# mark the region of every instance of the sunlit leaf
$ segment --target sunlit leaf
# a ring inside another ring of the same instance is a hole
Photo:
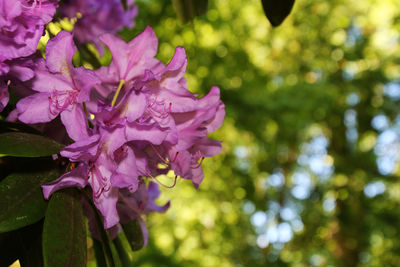
[[[264,11],[267,17],[270,22],[274,27],[279,26],[290,13],[294,4],[295,0],[262,0],[262,3]]]
[[[125,247],[122,241],[121,234],[119,234],[113,241],[114,244],[118,253],[119,257],[120,258],[123,265],[124,266],[131,266],[132,264],[127,251],[127,247]]]
[[[53,154],[57,154],[65,146],[63,145],[43,136],[33,134],[18,132],[10,132],[6,133],[0,134],[0,154],[5,155],[19,157],[36,157],[49,156]]]
[[[86,231],[83,212],[79,194],[76,190],[72,189],[70,190],[65,190],[54,193],[50,199],[44,222],[43,235],[43,248],[44,266],[86,266]]]
[[[55,169],[48,171],[42,171],[27,173],[13,173],[0,182],[0,233],[10,231],[36,222],[43,218],[46,209],[47,203],[44,199],[42,194],[41,185],[59,177],[59,171]]]

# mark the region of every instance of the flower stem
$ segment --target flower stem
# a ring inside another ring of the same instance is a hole
[[[119,82],[119,84],[116,92],[112,100],[111,106],[115,106],[116,101],[121,89],[125,82],[124,78],[123,80],[122,78]]]

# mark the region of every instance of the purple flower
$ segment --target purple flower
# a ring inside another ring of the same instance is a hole
[[[88,184],[91,188],[94,203],[103,215],[105,228],[110,228],[114,226],[119,222],[119,218],[116,207],[116,203],[118,199],[119,188],[127,188],[130,192],[134,192],[138,189],[139,177],[146,175],[147,165],[146,158],[137,150],[138,156],[135,155],[134,148],[126,144],[126,138],[124,128],[117,125],[116,127],[100,128],[99,133],[78,141],[64,148],[60,155],[68,158],[73,162],[79,162],[78,167],[60,177],[59,179],[49,184],[42,186],[44,195],[46,199],[54,192],[62,188],[73,186],[84,187]],[[151,140],[149,137],[143,139]]]
[[[109,47],[113,57],[110,66],[101,68],[101,73],[110,75],[102,75],[103,84],[111,84],[123,80],[126,88],[136,92],[136,95],[146,95],[147,103],[143,114],[140,118],[134,117],[140,123],[152,123],[161,127],[167,135],[162,143],[157,147],[153,147],[154,155],[159,161],[153,161],[154,165],[150,167],[149,174],[158,175],[157,164],[169,158],[168,168],[173,169],[177,175],[192,180],[197,188],[204,177],[200,166],[204,158],[213,156],[219,153],[221,149],[220,142],[207,139],[207,134],[212,132],[219,128],[223,121],[225,114],[224,106],[220,99],[219,87],[213,87],[208,95],[200,100],[187,90],[186,80],[183,76],[185,72],[187,61],[184,49],[179,46],[169,64],[165,66],[154,58],[157,47],[153,46],[157,39],[149,26],[144,32],[127,44],[118,38],[110,35],[101,36],[102,41]],[[122,97],[121,102],[127,101]]]
[[[173,169],[176,175],[174,185],[178,176],[192,181],[197,189],[203,178],[201,164],[205,157],[210,157],[219,153],[221,149],[220,142],[208,139],[207,135],[220,127],[225,115],[224,105],[220,99],[219,87],[212,87],[208,95],[200,99],[188,91],[184,76],[187,60],[184,49],[178,46],[175,55],[166,66],[155,58],[157,47],[157,39],[152,29],[148,26],[144,32],[128,43],[110,34],[101,35],[101,39],[109,48],[113,57],[111,64],[101,68],[97,72],[102,84],[96,84],[90,95],[89,99],[85,98],[93,129],[74,143],[68,146],[61,152],[62,156],[77,164],[76,168],[49,184],[41,186],[46,199],[55,191],[69,186],[87,187],[92,194],[92,200],[103,216],[105,229],[118,230],[118,223],[138,219],[146,233],[141,215],[155,211],[164,212],[169,204],[159,208],[153,201],[159,194],[158,187],[153,182],[146,188],[146,179],[160,183],[156,177]]]
[[[31,90],[28,81],[34,77],[34,70],[36,66],[36,62],[38,58],[38,54],[36,53],[28,57],[25,57],[8,60],[1,62],[7,66],[7,72],[0,76],[3,83],[0,90],[0,101],[1,103],[0,112],[7,104],[9,96],[7,88],[11,87],[14,94],[18,97],[24,97],[29,95],[35,92]],[[17,113],[14,119],[17,120]],[[7,86],[4,85],[7,83]]]
[[[2,81],[0,81],[0,112],[4,109],[7,104],[9,100],[8,85]]]
[[[17,107],[19,114],[19,120],[26,123],[35,123],[48,122],[52,120],[60,114],[63,123],[70,137],[74,140],[78,140],[88,136],[88,128],[86,116],[83,109],[82,103],[89,100],[90,89],[100,82],[95,73],[82,67],[76,68],[72,65],[72,58],[76,50],[71,34],[65,31],[61,31],[58,35],[49,41],[46,48],[46,61],[41,60],[38,64],[32,84],[32,89],[39,92],[22,99],[17,103]]]
[[[35,53],[39,40],[43,33],[45,24],[51,21],[57,7],[58,0],[42,0],[38,1],[19,0],[12,1],[8,0],[0,0],[0,68],[0,74],[8,73],[7,66],[4,61],[21,57],[25,57]]]
[[[147,229],[141,215],[146,215],[155,212],[163,213],[168,209],[170,205],[170,200],[162,206],[158,206],[155,201],[159,196],[161,192],[160,192],[158,184],[153,182],[150,182],[147,187],[145,183],[142,180],[137,191],[133,193],[127,190],[121,190],[117,204],[117,209],[120,216],[120,223],[127,223],[135,219],[139,221],[142,231],[144,239],[144,246],[146,246],[148,241],[148,236]]]
[[[157,52],[158,40],[154,32],[151,27],[146,27],[145,30],[131,41],[127,43],[118,37],[111,34],[105,34],[100,37],[100,40],[110,49],[113,59],[109,66],[104,66],[97,70],[96,72],[102,80],[102,86],[98,88],[99,93],[104,97],[114,94],[115,87],[122,81],[124,82],[124,88],[131,89],[136,79],[142,79],[146,70],[154,69],[158,65],[163,65],[160,61],[155,58]]]
[[[134,25],[134,19],[137,14],[137,8],[134,4],[134,0],[127,0],[128,10],[124,10],[120,0],[72,0],[60,7],[60,12],[70,18],[76,17],[78,12],[79,13],[77,22],[75,23],[73,31],[75,38],[81,43],[93,42],[101,53],[103,49],[98,38],[101,34],[108,33],[115,34],[124,27],[132,28]]]

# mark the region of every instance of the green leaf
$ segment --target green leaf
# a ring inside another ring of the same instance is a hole
[[[0,133],[11,132],[23,132],[35,134],[41,135],[41,132],[37,130],[26,124],[21,123],[17,122],[11,122],[3,120],[0,120]]]
[[[16,232],[8,232],[6,233],[0,234],[0,252],[1,250],[3,256],[1,257],[0,258],[0,266],[9,266],[15,261],[18,259],[18,248],[19,250],[17,239],[15,238],[16,234]]]
[[[80,197],[77,190],[70,188],[54,193],[50,199],[44,222],[43,235],[43,250],[44,266],[69,266],[73,267],[86,266],[86,230],[82,206],[80,201]]]
[[[99,249],[95,247],[96,259],[100,260],[98,264],[102,266],[105,262],[106,266],[114,267],[118,267],[122,266],[122,264],[117,251],[108,233],[105,229],[99,212],[88,195],[84,192],[85,200],[92,208],[90,213],[95,219],[96,225],[100,235],[101,241],[102,252],[104,256],[103,258],[99,255]],[[96,243],[93,238],[94,244]]]
[[[7,133],[0,134],[0,154],[5,155],[17,157],[36,157],[49,156],[53,154],[57,154],[65,146],[57,142],[48,138],[38,135],[26,133],[18,132],[9,132]]]
[[[19,255],[20,253],[19,260],[22,267],[43,267],[43,259],[41,247],[42,240],[43,220],[41,221],[18,230],[17,233],[17,239],[19,243]]]
[[[274,27],[279,26],[290,13],[294,4],[295,0],[262,0],[263,9],[266,16],[270,22]]]
[[[208,8],[208,0],[172,0],[172,3],[175,10],[178,16],[178,18],[183,22],[181,23],[186,23],[193,20],[196,16],[201,16],[205,14]]]
[[[140,224],[138,220],[134,220],[126,224],[121,224],[126,237],[133,251],[140,250],[144,245],[144,238]]]
[[[47,203],[44,199],[42,194],[41,185],[51,181],[59,177],[60,173],[56,168],[51,170],[26,173],[13,173],[0,182],[0,233],[11,231],[36,222],[43,218],[46,209]]]
[[[114,244],[118,253],[119,257],[121,260],[123,266],[131,266],[132,264],[131,260],[122,240],[122,237],[123,233],[122,233],[118,235],[113,241]]]
[[[9,266],[18,259],[22,267],[30,267],[43,266],[43,261],[41,249],[41,240],[43,225],[43,219],[41,221],[20,229],[6,233],[0,234],[0,247],[1,253],[0,262],[0,266]]]
[[[95,239],[93,237],[93,247],[95,254],[96,262],[98,267],[107,267],[107,261],[105,257],[105,254],[103,250],[103,244]]]

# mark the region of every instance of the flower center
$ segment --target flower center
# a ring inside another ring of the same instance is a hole
[[[148,112],[150,116],[161,119],[166,119],[171,113],[172,104],[171,102],[167,105],[166,105],[164,100],[160,101],[156,101],[158,100],[155,98],[148,104],[147,109]]]
[[[63,92],[53,90],[52,94],[48,97],[49,105],[49,111],[52,115],[56,116],[60,113],[66,109],[71,105],[75,104],[76,103],[76,99],[78,95],[78,92],[76,91],[67,90]]]
[[[92,180],[93,199],[98,199],[104,192],[108,192],[111,188],[111,184],[109,183],[107,178],[103,177],[100,170],[97,167],[95,163],[90,163],[90,171],[89,173]]]

